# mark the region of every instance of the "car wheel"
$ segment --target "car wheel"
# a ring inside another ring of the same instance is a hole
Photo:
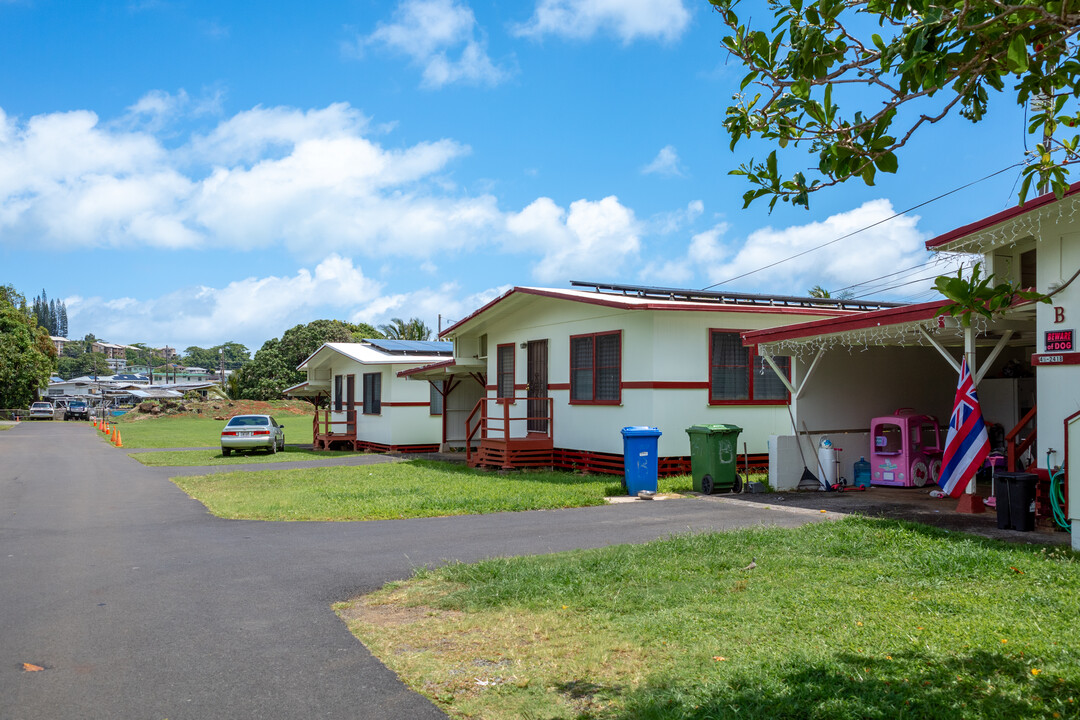
[[[225,457],[229,457],[231,453],[231,448],[228,448],[222,447],[222,455]]]
[[[279,449],[280,451],[284,452],[285,448],[285,440],[283,435],[282,435],[280,440],[280,444]]]
[[[268,448],[269,455],[270,454],[275,454],[277,451],[277,442],[273,440],[271,444]]]

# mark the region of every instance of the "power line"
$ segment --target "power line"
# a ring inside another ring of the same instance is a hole
[[[838,293],[876,282],[883,279],[915,270],[931,265],[941,263],[946,259],[939,255],[930,258],[919,264],[897,271],[873,278],[841,288],[835,290],[831,290],[830,293]]]
[[[1023,165],[1023,163],[1015,163],[1002,169],[949,191],[876,222],[835,239],[816,246],[750,271],[707,286],[702,290],[707,290],[737,280],[797,258],[856,235],[936,201],[1007,171],[1015,167]]]
[[[939,272],[943,269],[941,266],[947,262],[948,258],[940,258],[935,262],[929,263],[885,276],[867,281],[861,284],[863,287],[858,292],[865,295],[884,291],[887,286],[900,281],[918,272],[933,269]],[[890,277],[894,278],[890,280],[885,279]]]
[[[872,292],[884,292],[926,280],[940,277],[937,275],[929,275],[892,286],[875,290]],[[866,294],[856,296],[852,299],[859,299],[871,293],[864,293]]]

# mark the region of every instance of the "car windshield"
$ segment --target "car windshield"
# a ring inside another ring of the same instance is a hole
[[[69,407],[74,409],[75,408],[81,408],[86,406],[86,402],[79,402],[78,401],[70,403]]]
[[[264,426],[269,425],[269,421],[267,417],[261,416],[239,416],[232,418],[227,425],[231,427],[240,426]]]
[[[32,408],[39,409],[45,409],[50,407],[48,403],[40,402],[32,404]]]

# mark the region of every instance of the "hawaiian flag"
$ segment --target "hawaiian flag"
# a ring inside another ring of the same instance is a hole
[[[962,364],[945,446],[942,468],[938,482],[944,492],[953,497],[959,497],[965,490],[989,454],[990,448],[987,431],[976,394],[976,389],[965,357]]]

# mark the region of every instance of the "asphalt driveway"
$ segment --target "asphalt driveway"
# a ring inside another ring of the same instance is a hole
[[[0,434],[0,718],[129,718],[182,720],[188,718],[443,718],[436,707],[408,689],[357,642],[330,609],[330,604],[408,576],[416,566],[645,541],[680,532],[729,529],[760,523],[793,526],[825,517],[815,511],[749,505],[717,498],[624,504],[597,508],[393,521],[337,523],[274,523],[217,519],[167,480],[177,470],[145,467],[109,445],[85,423],[25,423]],[[25,673],[24,661],[47,669]]]

